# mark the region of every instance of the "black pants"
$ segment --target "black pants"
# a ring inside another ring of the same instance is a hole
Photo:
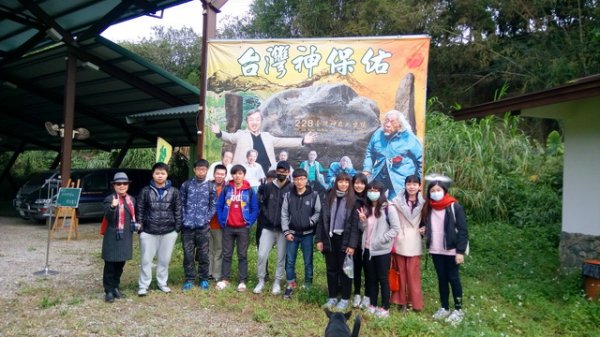
[[[453,297],[454,301],[455,309],[461,309],[462,305],[462,288],[459,275],[459,266],[455,261],[455,256],[431,254],[432,260],[437,274],[439,291],[441,306],[447,310],[449,309],[449,284],[452,288]]]
[[[210,229],[207,225],[205,228],[197,229],[183,229],[181,235],[184,257],[183,264],[185,275],[185,280],[194,282],[198,274],[199,281],[208,280],[209,260],[209,241]],[[198,266],[197,271],[195,261],[198,261]]]
[[[125,261],[116,262],[106,261],[105,262],[103,273],[103,283],[104,289],[106,293],[113,292],[114,289],[119,288],[121,275],[122,275],[124,266],[125,265]]]
[[[353,280],[354,286],[354,295],[361,295],[361,280],[363,272],[364,266],[363,267],[362,248],[359,241],[359,247],[357,247],[353,256],[354,268],[354,276]]]
[[[363,252],[363,258],[365,269],[365,294],[369,297],[371,305],[376,306],[378,302],[377,299],[380,289],[381,291],[381,307],[387,310],[389,309],[390,295],[388,272],[390,268],[391,255],[390,253],[378,256],[371,256],[369,259],[369,250],[365,249]]]
[[[332,251],[324,252],[327,272],[328,296],[330,298],[337,298],[338,291],[341,287],[341,298],[347,300],[350,298],[351,293],[352,281],[343,271],[343,265],[346,254],[341,250],[342,246],[342,236],[334,234],[332,238],[331,237]]]

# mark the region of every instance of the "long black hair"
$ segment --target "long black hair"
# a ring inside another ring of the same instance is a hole
[[[381,216],[381,209],[385,204],[387,208],[387,198],[385,194],[386,190],[385,186],[382,182],[378,181],[373,181],[367,186],[367,191],[374,189],[380,192],[380,195],[374,210],[372,210],[373,202],[367,196],[366,201],[366,205],[371,206],[372,207],[367,207],[367,214],[366,212],[367,217],[373,214],[378,218]]]
[[[368,182],[368,178],[364,173],[360,172],[359,171],[352,179],[352,186],[351,186],[354,190],[354,185],[357,181],[361,182],[365,185],[365,189],[360,193],[354,191],[357,198],[362,198],[363,200],[366,198],[366,194],[368,187],[369,183]]]
[[[406,190],[406,184],[409,183],[417,183],[421,186],[421,179],[416,175],[410,175],[405,178],[405,184],[404,197],[407,205],[408,205],[409,197],[408,193]],[[417,197],[415,202],[413,206],[413,208],[417,206],[419,204],[419,200],[418,195],[420,191],[417,191]]]
[[[354,191],[352,184],[352,178],[347,172],[342,172],[336,176],[333,186],[329,191],[327,195],[327,201],[330,208],[333,204],[333,202],[337,197],[337,187],[338,181],[343,180],[347,180],[349,183],[349,187],[346,193],[346,208],[351,209],[354,205],[355,199],[356,199]]]

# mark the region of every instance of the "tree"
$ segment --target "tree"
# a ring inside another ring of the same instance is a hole
[[[539,90],[559,85],[571,80],[600,72],[600,8],[598,0],[557,1],[552,0],[358,0],[255,0],[248,18],[235,18],[221,31],[222,37],[240,38],[324,37],[429,34],[432,39],[429,82],[429,96],[437,96],[443,101],[471,105],[491,100],[495,91],[505,83],[509,83],[511,90],[509,95]]]
[[[153,63],[183,79],[194,85],[199,86],[199,81],[201,46],[201,37],[188,27],[184,27],[180,29],[166,28],[159,26],[152,27],[154,36],[142,39],[139,43],[127,42],[119,42],[122,46],[147,59]]]

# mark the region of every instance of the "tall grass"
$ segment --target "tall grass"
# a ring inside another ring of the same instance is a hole
[[[455,180],[451,191],[467,209],[470,218],[479,221],[503,220],[518,225],[556,223],[560,221],[561,210],[562,152],[555,149],[562,143],[556,134],[552,135],[551,149],[547,149],[529,138],[520,128],[521,118],[507,114],[502,118],[492,116],[477,120],[462,121],[458,122],[438,111],[433,110],[432,104],[427,114],[426,153],[426,172],[444,173]],[[545,209],[544,214],[539,214],[536,209]]]

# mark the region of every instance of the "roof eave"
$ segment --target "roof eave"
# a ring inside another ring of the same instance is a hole
[[[567,84],[553,88],[508,98],[497,101],[490,102],[458,110],[452,113],[453,118],[457,120],[463,120],[507,113],[518,114],[523,110],[543,106],[569,101],[581,99],[600,95],[600,73],[592,76],[579,79]]]

